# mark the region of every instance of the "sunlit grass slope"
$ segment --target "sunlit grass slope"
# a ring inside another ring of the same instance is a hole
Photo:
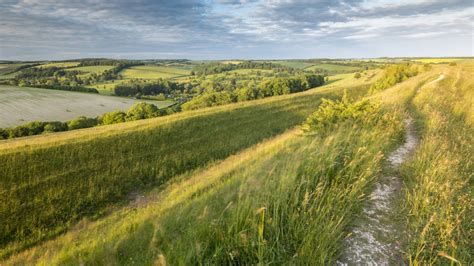
[[[338,124],[324,132],[305,134],[298,129],[292,130],[237,154],[213,166],[182,175],[163,190],[157,190],[105,218],[95,222],[85,222],[64,235],[11,258],[6,264],[34,262],[47,265],[66,264],[129,264],[148,265],[168,263],[172,265],[200,264],[255,264],[259,263],[290,264],[321,264],[334,262],[339,251],[340,241],[346,234],[345,230],[367,195],[370,188],[382,168],[383,156],[399,142],[403,133],[403,105],[412,94],[404,93],[401,101],[390,101],[376,117],[368,117],[368,124],[350,122]],[[400,85],[396,95],[405,88],[411,93],[427,76],[421,76],[416,80],[410,80]]]
[[[318,105],[321,97],[332,97],[341,92],[343,88],[350,87],[353,95],[364,94],[367,90],[368,81],[344,77],[324,87],[302,93],[183,113],[171,116],[104,127],[100,127],[64,133],[0,142],[0,221],[0,244],[2,256],[65,230],[82,217],[98,215],[108,206],[126,198],[131,192],[162,184],[172,177],[227,157],[264,139],[280,133],[302,122]]]
[[[430,83],[423,87],[414,98],[412,108],[416,116],[420,128],[421,138],[420,146],[412,160],[404,166],[404,174],[406,185],[405,195],[403,203],[409,231],[410,239],[408,247],[408,255],[411,262],[417,265],[459,263],[467,265],[473,262],[473,228],[474,206],[473,202],[474,154],[474,79],[474,61],[459,62],[457,67],[449,66],[442,68],[439,72],[444,74],[444,79]]]

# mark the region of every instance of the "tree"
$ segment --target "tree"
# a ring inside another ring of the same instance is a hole
[[[127,112],[126,115],[126,120],[129,121],[144,119],[155,117],[157,116],[158,109],[155,105],[143,102],[142,102],[134,104]]]
[[[44,127],[44,132],[56,132],[67,131],[68,129],[68,127],[67,123],[65,123],[57,121],[52,121],[54,122],[47,122],[45,126]]]
[[[88,118],[84,116],[81,116],[77,118],[68,122],[67,124],[68,128],[68,130],[72,130],[76,129],[87,128],[95,126],[99,123],[98,122],[96,118]]]
[[[105,125],[121,123],[126,121],[126,115],[124,112],[120,111],[112,111],[114,112],[105,113],[101,118],[101,124]]]

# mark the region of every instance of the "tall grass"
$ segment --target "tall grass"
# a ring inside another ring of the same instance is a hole
[[[472,256],[474,248],[472,239],[473,235],[472,220],[474,216],[473,209],[473,188],[474,166],[473,162],[474,154],[474,83],[471,78],[474,74],[474,63],[463,63],[458,67],[447,67],[443,68],[445,79],[436,83],[430,83],[421,88],[413,101],[412,109],[416,116],[421,135],[420,146],[412,160],[405,164],[403,168],[403,173],[406,185],[405,194],[403,202],[404,212],[406,216],[410,239],[407,251],[410,263],[416,265],[439,264],[470,264],[473,260]]]
[[[147,207],[134,209],[125,209],[105,219],[69,233],[57,240],[12,259],[11,263],[25,263],[35,261],[41,264],[132,264],[149,265],[166,262],[172,265],[195,264],[322,264],[334,262],[338,253],[340,240],[345,236],[345,229],[363,202],[371,185],[381,170],[383,157],[400,139],[403,131],[401,113],[397,111],[379,110],[379,115],[368,123],[350,120],[333,126],[332,132],[326,131],[322,134],[287,133],[250,152],[235,157],[211,168],[182,179],[165,193],[160,193],[156,200]]]
[[[60,140],[56,143],[52,141],[53,135],[2,143],[0,147],[0,256],[4,256],[63,231],[71,226],[76,221],[85,216],[93,217],[99,215],[110,206],[122,200],[126,200],[130,192],[144,190],[150,187],[161,185],[172,177],[227,157],[266,138],[273,136],[303,121],[308,114],[319,104],[321,97],[336,97],[341,89],[336,87],[334,91],[322,89],[302,94],[201,111],[197,113],[181,114],[163,119],[159,118],[138,123],[136,129],[124,126],[86,130],[69,134],[57,135]],[[355,95],[367,90],[367,85],[351,90]]]

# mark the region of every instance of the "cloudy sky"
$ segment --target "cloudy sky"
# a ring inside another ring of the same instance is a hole
[[[0,59],[6,60],[61,59],[91,57],[126,58],[168,58],[213,59],[251,58],[256,59],[289,58],[346,58],[396,56],[473,56],[474,0],[265,0],[80,0],[0,0]]]

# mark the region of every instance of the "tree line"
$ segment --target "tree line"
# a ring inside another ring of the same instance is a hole
[[[233,90],[224,90],[226,89],[217,90],[213,89],[206,91],[201,95],[196,97],[182,105],[182,110],[192,110],[206,107],[215,106],[231,103],[252,100],[267,97],[287,94],[304,91],[324,84],[325,80],[324,76],[312,74],[302,74],[297,76],[286,78],[280,77],[268,79],[265,79],[259,82],[251,81]]]
[[[217,74],[229,71],[241,69],[263,69],[279,71],[291,71],[294,69],[287,66],[282,65],[269,62],[242,61],[242,62],[235,64],[229,63],[231,64],[226,64],[218,62],[214,63],[207,63],[199,65],[194,67],[191,74],[194,74],[200,76],[204,75]]]

